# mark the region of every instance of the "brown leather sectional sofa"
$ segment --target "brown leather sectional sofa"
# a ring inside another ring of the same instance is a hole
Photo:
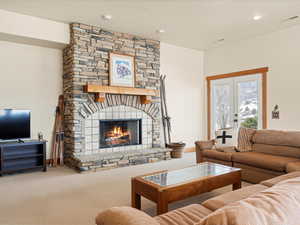
[[[193,204],[155,217],[151,217],[142,211],[129,207],[114,207],[104,211],[100,212],[96,219],[96,225],[222,225],[293,225],[300,224],[300,136],[300,132],[267,130],[257,130],[252,139],[253,146],[252,151],[244,152],[238,152],[230,148],[216,151],[213,147],[214,141],[200,141],[196,142],[196,146],[197,162],[209,161],[231,166],[242,168],[242,178],[247,181],[257,184],[244,187],[234,191],[228,192],[210,199],[200,204]]]
[[[252,183],[258,183],[264,180],[269,179],[284,174],[295,171],[300,171],[300,132],[294,131],[264,130],[257,130],[252,138],[252,151],[246,152],[238,152],[230,148],[222,150],[215,150],[213,146],[214,142],[213,140],[207,141],[196,141],[196,145],[197,163],[206,161],[218,163],[235,167],[242,168],[242,179]]]
[[[294,225],[299,224],[300,218],[300,171],[283,175],[264,181],[259,184],[251,185],[238,190],[229,192],[210,199],[200,204],[194,204],[174,210],[156,217],[151,217],[142,211],[129,207],[114,207],[99,213],[96,219],[96,224],[101,225],[245,225]]]

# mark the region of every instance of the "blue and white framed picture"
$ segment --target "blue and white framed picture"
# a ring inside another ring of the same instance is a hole
[[[109,69],[110,81],[110,85],[113,86],[117,86],[134,87],[135,85],[135,73],[134,58],[133,56],[114,53],[109,53],[110,59],[109,61],[110,65]]]

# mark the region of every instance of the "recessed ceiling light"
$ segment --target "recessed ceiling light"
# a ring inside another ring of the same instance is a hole
[[[106,15],[102,15],[102,19],[108,21],[112,19],[112,15],[108,14],[104,14]]]
[[[255,15],[253,18],[253,20],[257,20],[256,21],[261,19],[263,17],[260,15]]]
[[[160,33],[165,33],[165,30],[163,29],[159,29],[155,32]]]

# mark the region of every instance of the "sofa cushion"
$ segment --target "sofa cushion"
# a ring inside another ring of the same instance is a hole
[[[96,224],[99,225],[125,225],[123,224],[130,225],[159,225],[159,223],[155,219],[143,212],[134,208],[130,207],[113,207],[111,208],[100,212],[96,218]]]
[[[285,174],[287,173],[283,172],[280,172],[268,169],[266,169],[260,168],[256,166],[252,166],[240,163],[235,162],[232,167],[241,168],[242,178],[243,181],[248,181],[246,182],[257,184],[265,180],[271,179],[278,176]]]
[[[287,164],[286,170],[288,173],[296,171],[300,171],[300,161],[294,161],[296,162],[291,162]]]
[[[174,210],[164,214],[155,217],[156,221],[161,225],[192,225],[202,220],[205,216],[209,215],[212,211],[199,204],[193,204],[188,206]]]
[[[287,146],[300,147],[300,132],[298,131],[289,131],[271,130],[257,130],[254,135],[253,137],[253,141],[254,143],[263,144],[274,145]]]
[[[230,161],[225,161],[216,159],[208,158],[203,158],[204,162],[211,162],[224,165],[232,167],[232,162]]]
[[[285,171],[287,163],[299,160],[295,158],[294,158],[279,156],[255,152],[243,152],[239,153],[232,153],[232,160],[235,162],[241,163],[261,168],[268,169],[281,172]]]
[[[275,145],[259,144],[253,144],[253,151],[263,153],[275,155],[291,157],[299,158],[300,160],[300,148],[296,147],[284,146]]]
[[[232,157],[232,153],[234,152],[223,152],[211,149],[212,150],[203,150],[203,156],[207,158],[217,159],[220,160],[227,161],[231,161]]]
[[[245,224],[252,225],[294,225],[299,224],[300,218],[300,178],[293,178],[295,179],[290,179],[272,187],[262,191],[245,199],[228,205],[222,208],[217,210],[205,218],[199,223],[196,225],[241,225]]]
[[[222,152],[237,152],[236,149],[236,147],[234,146],[229,146],[221,147],[217,148],[214,146],[213,150],[216,150]]]
[[[265,181],[261,181],[263,182],[259,183],[268,187],[271,187],[278,183],[282,182],[282,181],[297,177],[300,177],[300,171],[296,172],[294,172],[286,174],[279,176],[276,177]]]
[[[268,188],[269,187],[259,184],[255,184],[257,185],[252,185],[230,192],[228,192],[226,193],[210,199],[202,203],[202,205],[211,210],[214,211],[229,204],[230,203],[238,201],[246,198],[250,196]]]

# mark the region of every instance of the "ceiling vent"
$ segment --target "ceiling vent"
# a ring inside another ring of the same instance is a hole
[[[298,17],[300,16],[294,16],[290,17],[286,19],[285,19],[281,22],[286,22],[293,21],[300,18]]]
[[[221,39],[216,40],[213,42],[212,43],[213,45],[217,45],[221,44],[226,40],[223,38],[219,38]]]

